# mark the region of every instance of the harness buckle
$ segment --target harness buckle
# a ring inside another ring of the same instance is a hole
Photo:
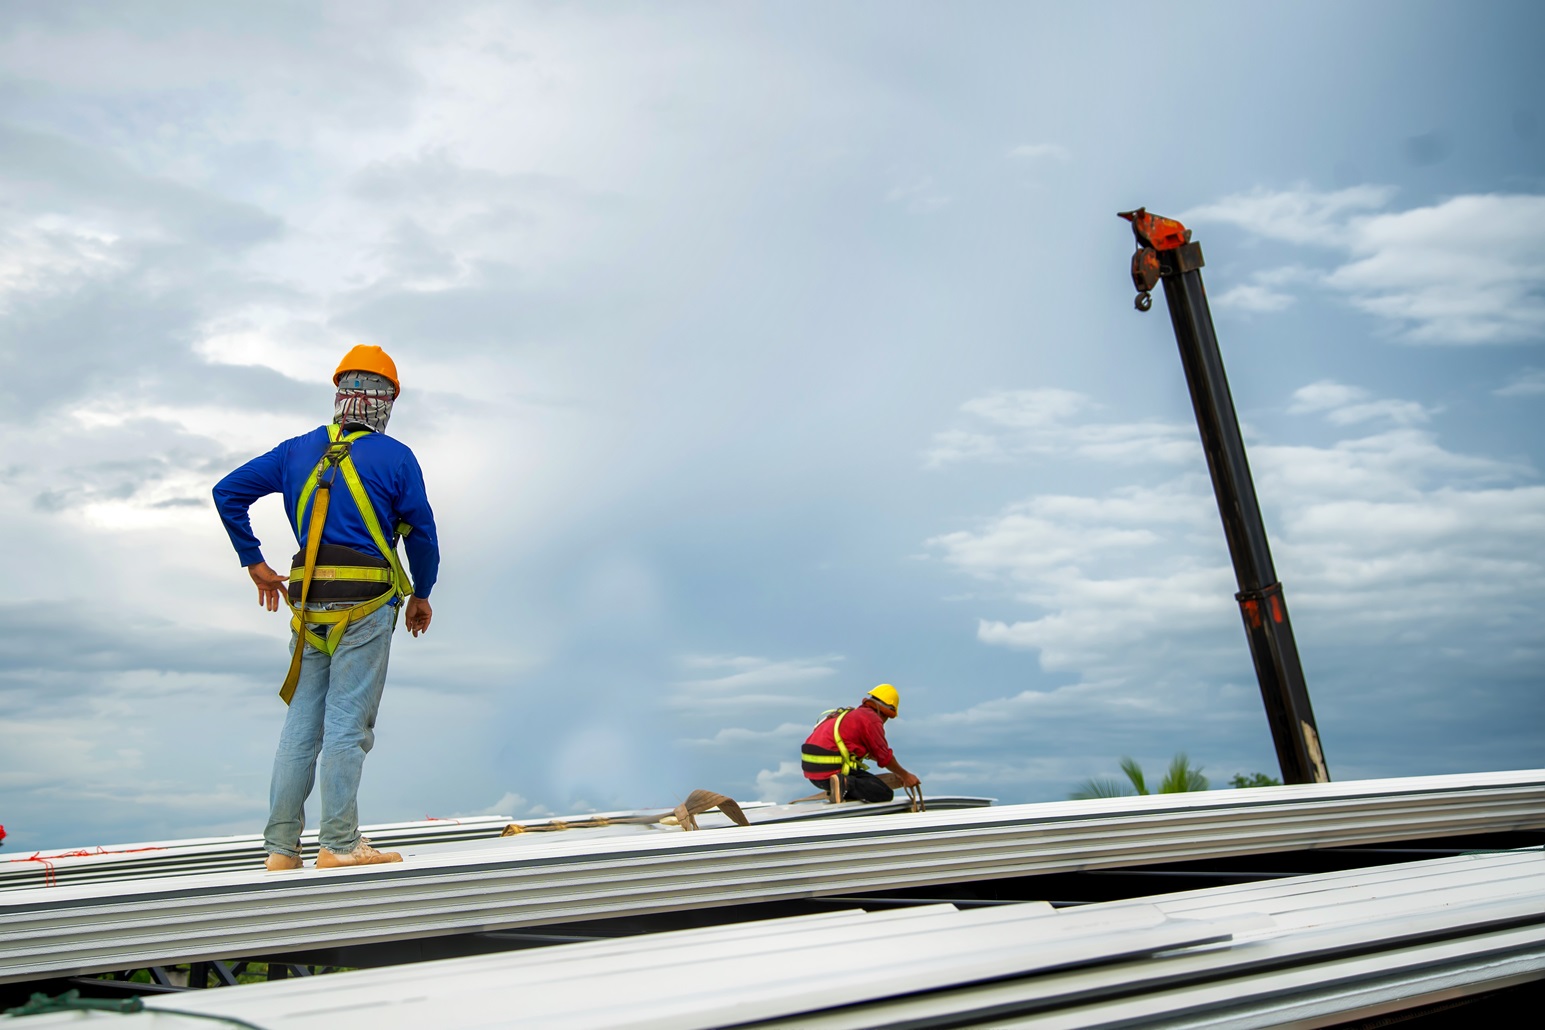
[[[322,458],[322,463],[326,475],[318,478],[318,488],[330,488],[343,461],[349,457],[353,441],[346,438],[340,438],[330,443]]]

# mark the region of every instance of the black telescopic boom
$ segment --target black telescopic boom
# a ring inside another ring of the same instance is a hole
[[[1237,597],[1285,784],[1330,781],[1281,585],[1275,571],[1200,272],[1203,262],[1200,246],[1180,223],[1139,210],[1121,215],[1131,221],[1140,247],[1132,262],[1138,310],[1148,311],[1152,287],[1162,281],[1239,588]]]

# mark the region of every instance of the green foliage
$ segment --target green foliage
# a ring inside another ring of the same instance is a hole
[[[1200,766],[1192,768],[1185,752],[1179,752],[1173,758],[1159,789],[1159,793],[1176,793],[1209,790],[1209,782],[1203,774]]]
[[[1129,796],[1131,792],[1127,785],[1115,778],[1107,776],[1094,778],[1086,781],[1070,794],[1070,798],[1076,800],[1098,798]]]
[[[1256,772],[1249,774],[1235,774],[1229,784],[1234,788],[1249,788],[1281,785],[1281,781],[1264,773]]]
[[[269,966],[267,962],[247,961],[239,961],[231,965],[231,970],[238,984],[245,984],[265,982],[269,981]],[[174,982],[184,981],[191,975],[191,966],[187,963],[161,967],[173,977]],[[148,969],[134,970],[128,978],[128,982],[144,984],[156,983]],[[348,971],[351,967],[341,967],[310,965],[306,967],[313,976],[335,972]]]
[[[1068,796],[1078,801],[1083,799],[1145,795],[1150,793],[1143,770],[1133,758],[1124,755],[1120,761],[1120,767],[1128,783],[1123,783],[1115,777],[1097,777],[1086,781]],[[1200,766],[1192,768],[1185,753],[1181,752],[1174,757],[1159,787],[1159,794],[1209,790],[1209,783]]]
[[[1120,762],[1121,769],[1133,786],[1138,795],[1147,795],[1149,792],[1142,769],[1135,760],[1124,755]]]
[[[242,971],[236,973],[235,978],[239,984],[267,982],[269,978],[269,968],[267,963],[255,962],[249,962]]]

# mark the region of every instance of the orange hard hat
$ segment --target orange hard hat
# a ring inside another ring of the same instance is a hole
[[[394,397],[400,396],[401,390],[395,363],[380,346],[361,344],[353,347],[344,357],[338,366],[333,379],[335,386],[346,371],[366,371],[381,375],[390,380],[394,388]]]

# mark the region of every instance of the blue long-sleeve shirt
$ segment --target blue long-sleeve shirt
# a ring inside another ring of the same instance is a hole
[[[403,541],[415,596],[427,599],[438,577],[439,551],[436,529],[418,461],[406,444],[379,433],[369,433],[352,443],[351,457],[388,541],[399,522],[413,527]],[[286,512],[300,548],[306,544],[305,530],[295,522],[300,492],[329,445],[326,425],[308,433],[291,439],[229,473],[213,489],[214,502],[243,567],[263,561],[260,543],[252,531],[248,508],[259,498],[275,492],[282,493]],[[383,559],[340,476],[337,482],[321,538],[323,543],[346,546]]]

